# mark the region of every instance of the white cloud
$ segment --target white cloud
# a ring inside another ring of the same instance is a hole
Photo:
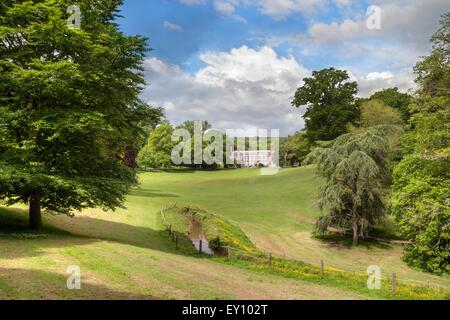
[[[202,54],[199,58],[207,65],[192,76],[186,73],[177,66],[167,64],[155,58],[150,58],[145,61],[146,78],[150,85],[145,91],[144,98],[154,105],[165,105],[168,118],[175,124],[188,120],[208,120],[218,129],[232,129],[236,128],[249,129],[259,128],[264,129],[280,129],[283,134],[288,134],[303,128],[303,121],[299,110],[291,106],[291,101],[295,92],[309,72],[292,57],[281,57],[268,47],[253,49],[244,46],[227,52],[209,52]]]
[[[234,13],[236,5],[240,2],[237,0],[214,0],[214,8],[219,12],[225,14],[230,14]]]
[[[342,20],[326,23],[318,21],[312,22],[307,31],[280,36],[268,36],[265,43],[273,47],[282,44],[287,44],[295,47],[302,56],[329,58],[341,61],[352,61],[354,65],[365,68],[366,72],[380,72],[380,69],[397,71],[411,68],[421,57],[427,55],[431,48],[429,39],[438,27],[441,14],[450,9],[448,0],[404,0],[395,2],[384,0],[379,0],[374,3],[381,7],[381,30],[369,30],[366,23],[365,10],[355,11],[354,7],[347,10]]]
[[[269,15],[275,18],[282,18],[290,15],[295,13],[304,12],[311,12],[316,6],[324,4],[327,1],[323,0],[258,0],[261,12],[267,15]]]
[[[297,62],[293,57],[286,58],[278,56],[274,50],[268,47],[263,47],[256,50],[244,46],[237,49],[233,49],[229,52],[208,52],[201,55],[200,59],[208,65],[199,71],[195,77],[201,82],[208,83],[213,83],[224,86],[229,79],[241,83],[258,83],[263,89],[279,92],[284,92],[289,91],[292,84],[297,83],[300,76],[307,72]]]
[[[368,30],[365,18],[346,19],[340,23],[334,22],[327,24],[319,22],[313,24],[309,29],[307,33],[307,39],[319,43],[339,42],[342,44],[355,40],[365,40],[378,39],[391,40],[401,44],[410,46],[416,50],[425,50],[429,48],[429,38],[433,32],[437,29],[439,22],[440,15],[450,9],[448,0],[411,0],[396,3],[385,1],[380,4],[381,10],[381,30]]]
[[[146,78],[150,85],[145,90],[144,99],[156,106],[164,106],[170,121],[174,124],[179,124],[186,120],[209,120],[217,129],[280,129],[283,136],[304,128],[304,123],[301,117],[302,111],[291,106],[291,102],[296,89],[302,85],[302,79],[310,75],[309,71],[300,64],[292,57],[283,57],[267,46],[255,49],[244,46],[225,52],[207,52],[200,55],[200,60],[206,65],[193,75],[184,72],[179,66],[168,64],[156,58],[148,58],[144,65]],[[349,70],[350,80],[358,82],[359,96],[366,97],[381,89],[397,86],[403,93],[414,87],[412,69],[406,68],[395,72],[388,70],[368,73],[351,67],[338,66],[339,69]]]
[[[352,70],[352,68],[341,67],[344,69],[350,70],[349,72],[350,80],[358,82],[358,96],[363,97],[368,97],[377,91],[387,88],[398,87],[401,92],[408,92],[415,89],[416,85],[414,82],[414,76],[411,68],[405,68],[395,72],[391,71],[374,72],[366,73],[359,70]]]
[[[392,72],[388,71],[383,71],[385,72],[372,72],[368,74],[366,78],[368,81],[379,80],[388,80],[393,78],[394,76]]]
[[[307,32],[310,39],[316,43],[335,43],[362,37],[366,36],[370,36],[370,30],[366,28],[365,21],[353,21],[347,19],[340,23],[333,22],[329,24],[321,23],[316,23],[311,26]]]
[[[167,21],[165,21],[163,25],[166,29],[172,30],[180,32],[182,31],[182,28],[178,25],[171,23]]]
[[[194,74],[187,74],[177,66],[168,64],[153,58],[146,61],[147,78],[151,85],[146,89],[146,95],[153,104],[166,106],[169,119],[176,124],[188,119],[207,119],[220,129],[231,128],[280,128],[284,135],[303,128],[303,122],[300,111],[290,105],[295,89],[301,85],[301,80],[310,73],[292,57],[280,57],[272,48],[282,44],[289,44],[289,54],[297,52],[320,59],[322,64],[332,63],[336,68],[348,70],[352,80],[358,82],[359,96],[366,97],[383,88],[396,87],[405,92],[415,88],[412,66],[418,61],[419,57],[427,54],[430,50],[429,38],[437,28],[440,15],[449,9],[448,0],[400,0],[396,2],[385,0],[378,0],[373,3],[381,6],[382,30],[369,30],[366,25],[365,10],[355,13],[350,0],[212,0],[216,11],[231,17],[236,16],[240,5],[255,6],[264,14],[280,19],[296,13],[309,13],[332,2],[340,6],[347,6],[341,20],[326,23],[312,20],[306,31],[278,36],[268,35],[264,46],[254,50],[245,46],[225,52],[205,52],[198,57],[206,65]],[[187,4],[206,4],[207,0],[179,0]],[[335,60],[330,62],[327,57]]]

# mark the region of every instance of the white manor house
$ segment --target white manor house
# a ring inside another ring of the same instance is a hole
[[[246,151],[236,151],[232,152],[232,155],[235,160],[235,163],[244,167],[254,167],[258,166],[271,167],[274,165],[272,159],[272,154],[271,150],[250,150]]]

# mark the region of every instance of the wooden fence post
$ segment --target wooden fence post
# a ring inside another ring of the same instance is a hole
[[[176,235],[175,240],[176,251],[177,249],[178,251],[178,235]]]
[[[227,247],[227,251],[228,259],[232,258],[231,257],[231,247],[229,246]]]
[[[272,267],[272,255],[270,252],[269,257],[269,267]]]
[[[321,262],[320,269],[320,274],[322,278],[324,275],[324,262],[323,260],[319,261]]]
[[[169,233],[169,236],[171,236],[172,232],[172,228],[170,224],[168,229]]]
[[[202,253],[202,240],[199,240],[199,252]]]
[[[392,293],[395,295],[397,291],[397,277],[395,271],[392,275]]]

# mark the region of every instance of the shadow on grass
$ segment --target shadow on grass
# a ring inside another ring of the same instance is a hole
[[[0,248],[0,259],[10,259],[33,256],[38,256],[48,248],[54,248],[86,245],[101,241],[107,241],[174,254],[189,256],[203,257],[205,256],[184,250],[178,250],[166,230],[156,230],[149,228],[84,216],[69,217],[64,215],[55,216],[44,214],[43,218],[44,222],[41,231],[32,231],[28,229],[28,218],[25,210],[0,208]],[[1,241],[15,241],[9,245],[1,245]]]
[[[150,198],[160,197],[161,198],[177,198],[180,196],[179,195],[171,193],[163,193],[156,191],[158,190],[139,188],[137,188],[132,190],[129,194],[130,196],[134,196]]]
[[[339,233],[334,233],[328,232],[322,235],[314,235],[314,238],[329,246],[333,248],[339,248],[350,249],[354,248],[352,241],[352,237],[348,235]],[[393,249],[391,245],[387,243],[375,240],[369,239],[365,239],[359,241],[358,247],[369,249],[374,248],[389,249]]]
[[[199,170],[192,168],[167,168],[165,169],[151,169],[141,170],[140,173],[194,173]]]
[[[13,238],[30,239],[45,238],[68,235],[71,234],[66,231],[61,230],[50,225],[44,223],[40,230],[30,230],[28,223],[28,215],[26,211],[21,209],[11,208],[6,209],[0,207],[0,238]]]
[[[227,167],[228,168],[217,167],[204,167],[202,168],[186,167],[184,168],[176,168],[154,169],[149,169],[138,171],[141,173],[151,172],[152,173],[186,173],[205,172],[213,172],[228,171],[237,170],[241,168]]]
[[[95,300],[154,300],[154,297],[147,295],[123,291],[96,284],[92,284],[83,280],[83,274],[81,273],[81,290],[71,290],[67,289],[67,276],[62,274],[32,269],[20,269],[0,268],[0,300],[5,299],[30,299],[34,300],[49,299],[72,299]]]

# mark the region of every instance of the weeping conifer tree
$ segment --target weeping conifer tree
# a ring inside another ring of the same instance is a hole
[[[319,174],[325,177],[326,181],[320,192],[319,205],[321,209],[326,212],[317,222],[316,226],[318,233],[323,233],[330,227],[340,228],[343,232],[347,229],[352,229],[353,242],[356,246],[361,238],[366,238],[369,232],[374,226],[386,213],[386,208],[382,200],[383,187],[389,180],[389,171],[387,167],[386,157],[389,151],[389,144],[385,136],[388,131],[399,130],[392,126],[376,126],[361,134],[345,134],[332,141],[327,143],[311,152],[306,159],[306,163],[317,164]]]

